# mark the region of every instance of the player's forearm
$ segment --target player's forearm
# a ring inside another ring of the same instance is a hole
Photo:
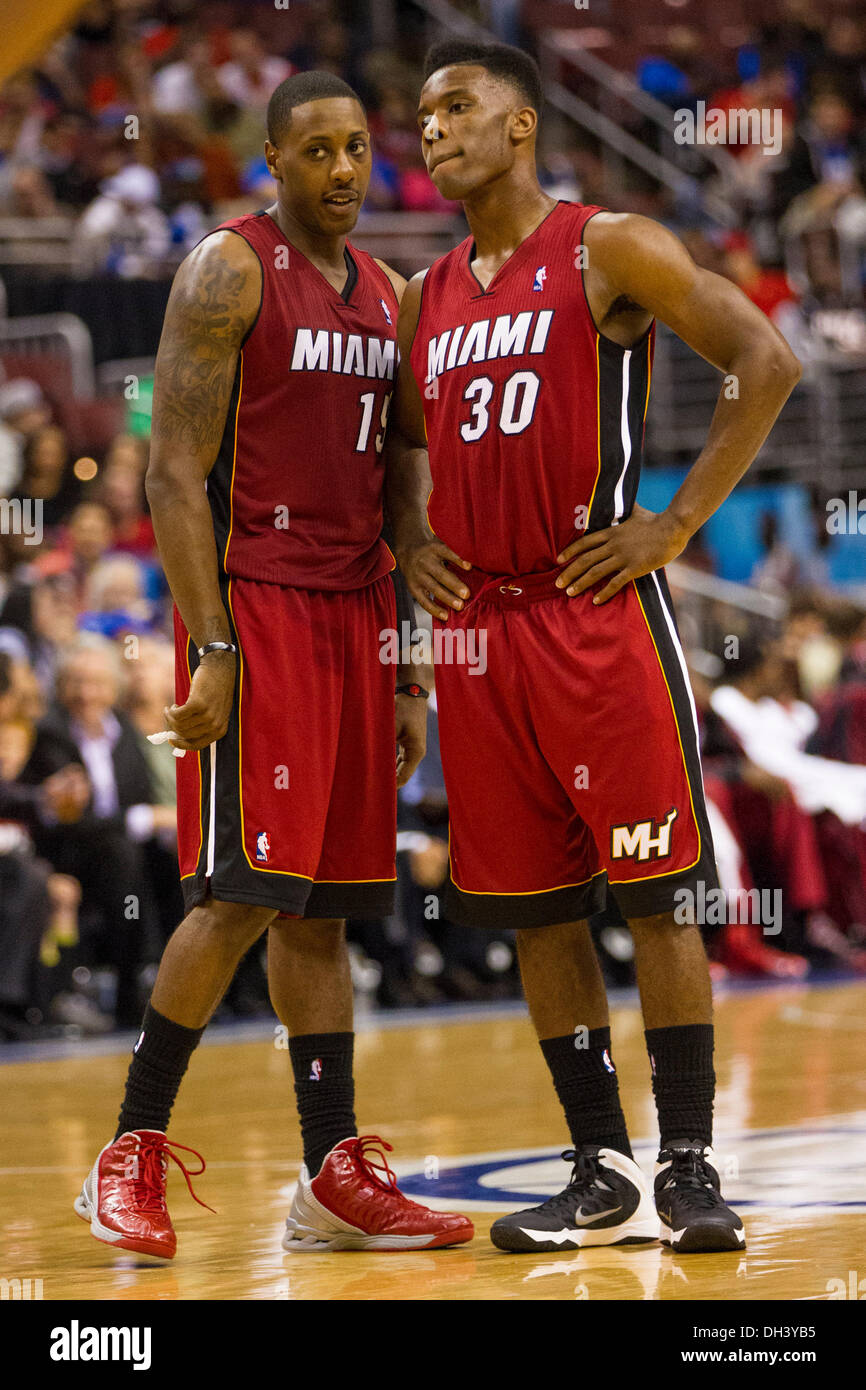
[[[400,433],[389,431],[386,446],[384,504],[394,540],[394,552],[399,562],[401,554],[415,546],[425,544],[432,538],[426,515],[426,506],[432,487],[427,449],[415,446]]]
[[[203,482],[188,469],[181,478],[167,467],[152,463],[147,473],[146,490],[161,560],[172,595],[185,625],[197,647],[215,641],[231,641],[231,629],[219,588],[217,554],[212,517]]]
[[[725,379],[712,420],[706,444],[665,512],[673,525],[687,541],[722,504],[753,462],[801,374],[799,362],[786,347],[772,344],[749,348],[737,355],[725,370]]]

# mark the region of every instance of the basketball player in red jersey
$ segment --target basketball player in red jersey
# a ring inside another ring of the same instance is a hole
[[[393,384],[401,277],[346,242],[365,196],[372,161],[364,112],[352,88],[328,73],[294,75],[276,89],[269,105],[266,156],[279,193],[271,209],[223,224],[186,258],[173,284],[157,361],[148,493],[161,556],[176,606],[177,702],[165,715],[174,745],[186,752],[178,767],[179,858],[187,915],[166,948],[130,1068],[116,1137],[100,1154],[75,1205],[97,1238],[120,1248],[171,1259],[177,1244],[164,1199],[168,1158],[182,1164],[164,1131],[188,1060],[244,953],[267,930],[270,997],[288,1035],[306,1159],[282,1244],[286,1250],[412,1249],[466,1242],[474,1231],[466,1218],[413,1204],[398,1191],[378,1136],[358,1136],[354,1115],[352,989],[342,918],[392,911],[396,818],[394,670],[379,660],[381,630],[395,627],[393,557],[382,539],[383,435]],[[424,690],[417,684],[396,694],[396,734],[402,783],[424,754]]]
[[[407,286],[400,314],[401,367],[385,491],[399,560],[413,594],[456,640],[473,626],[487,636],[487,674],[447,661],[436,669],[441,748],[451,819],[450,917],[468,924],[516,927],[522,977],[532,1019],[572,1133],[572,1178],[559,1196],[493,1223],[493,1243],[508,1251],[563,1251],[578,1246],[663,1240],[679,1251],[737,1250],[746,1243],[741,1220],[723,1201],[711,1147],[714,1086],[711,986],[700,930],[675,910],[717,876],[704,801],[693,703],[663,568],[716,509],[750,464],[799,376],[798,363],[769,321],[729,282],[696,267],[676,237],[650,219],[555,201],[537,183],[535,141],[542,94],[538,70],[527,54],[502,46],[448,41],[429,53],[419,112],[424,158],[442,195],[462,200],[472,234]],[[666,511],[657,515],[635,506],[656,316],[739,385],[721,394],[706,446]],[[653,1193],[632,1157],[611,1052],[606,991],[585,919],[604,904],[607,885],[630,924],[661,1136]]]

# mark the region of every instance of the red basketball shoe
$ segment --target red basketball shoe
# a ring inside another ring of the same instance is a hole
[[[75,1212],[90,1223],[91,1235],[118,1248],[166,1259],[173,1258],[176,1252],[176,1237],[166,1206],[166,1183],[168,1159],[172,1159],[184,1174],[190,1193],[201,1206],[208,1206],[194,1194],[190,1178],[205,1172],[205,1160],[194,1150],[179,1144],[170,1144],[164,1131],[139,1130],[125,1133],[101,1151],[74,1204]],[[173,1149],[191,1152],[202,1166],[191,1175]]]
[[[393,1147],[372,1134],[342,1141],[328,1153],[317,1176],[311,1180],[306,1166],[302,1168],[282,1243],[283,1249],[291,1252],[336,1250],[407,1250],[447,1246],[466,1242],[474,1236],[473,1224],[461,1214],[435,1211],[409,1200],[400,1192],[383,1150],[391,1151]],[[382,1163],[374,1163],[368,1155],[368,1149],[381,1156]]]

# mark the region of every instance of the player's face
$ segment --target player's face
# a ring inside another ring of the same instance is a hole
[[[279,200],[286,209],[311,231],[337,236],[347,234],[354,227],[367,190],[371,169],[371,148],[365,115],[359,103],[353,99],[340,97],[315,100],[294,108],[290,127],[278,147],[266,141],[266,153],[269,169],[280,185]]]
[[[509,171],[514,163],[515,148],[509,137],[511,118],[527,105],[511,85],[493,77],[483,68],[468,63],[441,69],[430,76],[423,88],[419,105],[418,120],[422,135],[422,150],[428,171],[439,192],[447,199],[462,200]]]

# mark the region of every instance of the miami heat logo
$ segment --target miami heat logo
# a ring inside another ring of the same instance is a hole
[[[266,831],[258,832],[256,840],[256,857],[258,861],[267,863],[269,861],[270,843],[269,835]]]

